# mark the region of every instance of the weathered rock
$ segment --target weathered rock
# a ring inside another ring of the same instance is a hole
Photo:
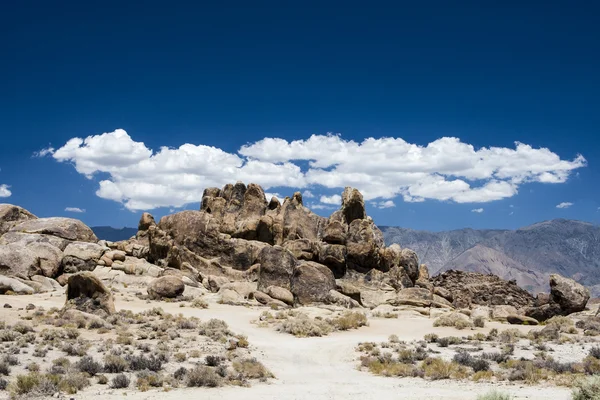
[[[253,291],[252,297],[258,301],[259,303],[267,305],[268,304],[273,300],[270,296],[260,291],[255,291],[254,293]]]
[[[236,305],[245,303],[244,298],[234,290],[230,289],[226,289],[219,292],[219,298],[218,302],[222,304]]]
[[[100,315],[114,314],[115,308],[112,294],[94,274],[90,272],[81,272],[72,275],[68,278],[67,291],[67,299],[64,309],[74,308],[84,312]]]
[[[396,292],[392,290],[386,290],[365,288],[360,290],[360,303],[364,306],[372,309],[382,304],[386,304],[392,301],[396,298]]]
[[[32,287],[23,283],[16,279],[5,276],[0,276],[0,294],[5,294],[7,291],[11,291],[17,294],[32,294],[36,291]]]
[[[107,252],[104,255],[113,261],[125,261],[127,254],[125,251],[115,250],[111,250]]]
[[[552,301],[559,305],[564,316],[575,312],[583,311],[590,297],[590,293],[587,288],[571,279],[566,278],[556,274],[550,274],[550,285]]]
[[[122,271],[126,274],[130,275],[143,276],[147,276],[156,278],[163,275],[164,269],[150,263],[144,259],[137,258],[128,256],[124,262],[118,261],[113,261],[112,265],[112,269],[118,271]]]
[[[417,280],[420,280],[429,281],[430,278],[429,271],[426,265],[425,264],[421,264],[419,267]]]
[[[510,324],[521,325],[538,325],[538,321],[536,319],[521,315],[511,314],[506,317],[506,321]]]
[[[346,237],[348,230],[348,225],[343,221],[330,218],[324,230],[323,239],[326,243],[343,245],[346,241]]]
[[[361,306],[357,301],[335,290],[330,290],[328,295],[324,301],[328,304],[334,304],[346,308],[350,309],[355,308],[360,308]]]
[[[417,253],[412,250],[408,249],[402,249],[400,256],[399,265],[403,267],[410,279],[414,282],[419,278],[419,266]]]
[[[281,287],[275,286],[269,286],[266,290],[266,294],[270,296],[271,298],[276,299],[288,304],[293,305],[294,303],[294,295],[287,289]]]
[[[541,305],[537,307],[527,307],[524,313],[526,316],[531,317],[541,322],[545,321],[557,315],[562,315],[562,311],[559,305],[553,302],[549,302],[551,303]]]
[[[250,282],[232,282],[224,284],[219,288],[219,294],[225,290],[232,290],[239,294],[242,298],[246,299],[250,298],[252,293],[256,291],[257,287],[256,283]]]
[[[140,231],[144,231],[148,230],[151,226],[155,226],[156,224],[154,217],[149,213],[145,212],[144,212],[141,217],[138,226],[138,230]]]
[[[46,234],[62,238],[73,241],[90,242],[96,243],[98,240],[91,229],[82,222],[76,219],[59,217],[54,217],[50,218],[44,218],[32,219],[21,223],[13,227],[10,231],[19,232],[39,234]]]
[[[34,254],[32,250],[15,243],[3,246],[0,246],[0,274],[13,276],[26,279],[34,275],[43,274],[39,262],[39,258]]]
[[[206,286],[211,292],[216,293],[220,290],[222,286],[229,283],[229,279],[225,277],[221,276],[208,275],[207,280],[207,286]]]
[[[346,247],[342,245],[334,244],[320,244],[318,252],[318,262],[322,264],[327,266],[333,273],[336,278],[342,278],[346,273]]]
[[[451,302],[453,301],[453,297],[452,293],[448,290],[444,288],[440,287],[434,287],[434,294],[438,295],[442,297]]]
[[[534,303],[534,306],[539,307],[550,303],[551,301],[551,297],[549,293],[538,293],[536,296]]]
[[[351,298],[361,304],[361,290],[357,287],[351,283],[343,280],[336,280],[336,290],[346,296]]]
[[[501,321],[505,321],[509,315],[518,315],[518,311],[517,310],[514,306],[508,305],[496,305],[498,306],[493,306],[491,309],[491,315],[492,319]]]
[[[318,249],[316,249],[316,243],[306,239],[289,240],[283,244],[284,248],[291,252],[296,259],[301,260],[312,261],[318,259]]]
[[[532,306],[534,302],[533,296],[528,292],[518,286],[515,281],[506,281],[494,275],[488,275],[462,271],[450,270],[432,278],[431,281],[437,289],[438,286],[451,292],[453,296],[453,303],[456,308],[468,308],[471,304],[488,306],[495,305],[511,305],[519,308]]]
[[[92,271],[95,267],[106,249],[94,243],[80,242],[71,242],[65,249],[62,261],[62,266],[65,273],[73,273],[81,271]]]
[[[380,269],[380,255],[379,251],[383,246],[383,236],[380,230],[376,227],[372,221],[364,219],[355,219],[350,223],[347,241],[347,268],[360,272],[365,273],[372,269]]]
[[[430,307],[433,300],[433,294],[429,290],[421,288],[407,288],[399,291],[396,297],[388,302],[389,304],[394,305],[407,305],[419,307]]]
[[[65,239],[50,235],[40,234],[31,234],[19,232],[8,232],[0,237],[0,245],[5,245],[13,243],[16,243],[24,247],[31,245],[35,243],[46,243],[51,245],[57,248],[62,251],[66,248],[70,241]]]
[[[294,295],[298,303],[304,305],[316,302],[322,302],[326,300],[330,290],[335,289],[335,279],[332,272],[324,265],[309,261],[301,264],[296,267],[292,276],[291,291]]]
[[[270,246],[264,248],[259,255],[259,261],[260,265],[258,283],[258,290],[265,292],[269,286],[278,286],[290,290],[291,288],[292,277],[296,260],[291,252],[279,246]]]
[[[36,275],[31,277],[31,281],[40,284],[43,289],[43,292],[47,292],[61,290],[62,286],[55,280],[51,278],[44,276],[38,275]]]
[[[350,187],[346,187],[342,195],[342,201],[341,210],[347,224],[351,224],[354,220],[359,219],[361,220],[366,218],[365,203],[362,194],[356,189]]]
[[[37,217],[25,209],[21,207],[9,204],[0,204],[0,237],[11,229],[11,228],[20,223],[32,219],[36,219]]]
[[[179,277],[171,276],[163,276],[158,278],[151,282],[147,289],[148,294],[151,298],[155,299],[166,298],[174,298],[182,295],[185,289],[185,286],[183,282]]]

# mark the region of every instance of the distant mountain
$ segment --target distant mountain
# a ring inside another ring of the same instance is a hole
[[[99,240],[116,241],[126,240],[137,234],[137,228],[131,228],[125,227],[119,229],[107,226],[101,226],[97,227],[91,227],[91,228]]]
[[[428,265],[432,274],[454,268],[477,272],[492,272],[506,279],[516,279],[521,286],[533,292],[547,290],[548,274],[557,273],[574,279],[590,287],[595,295],[600,295],[600,227],[586,222],[560,219],[539,223],[516,230],[481,230],[465,229],[442,232],[427,232],[395,227],[380,227],[383,231],[386,244],[398,243],[403,247],[411,248],[416,251],[423,263]]]

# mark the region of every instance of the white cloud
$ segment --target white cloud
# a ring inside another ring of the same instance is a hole
[[[512,210],[509,214],[509,216],[512,216],[514,213]]]
[[[336,194],[329,196],[321,196],[320,198],[320,202],[325,204],[336,205],[341,205],[341,201],[342,199],[340,195]]]
[[[380,209],[391,208],[396,206],[394,202],[395,201],[389,200],[385,200],[387,201],[373,202],[370,204],[375,207]]]
[[[556,208],[563,209],[571,207],[574,204],[571,202],[562,202],[556,206]]]
[[[9,189],[10,186],[9,186],[5,184],[0,184],[0,198],[6,198],[11,196],[12,194],[12,193]]]
[[[305,190],[302,194],[303,198],[313,198],[316,196],[309,190]]]
[[[273,188],[307,189],[319,186],[329,189],[339,189],[349,186],[358,188],[367,200],[385,201],[401,196],[406,202],[419,202],[432,199],[462,203],[482,203],[511,197],[518,193],[520,186],[528,182],[561,183],[566,181],[574,169],[586,166],[587,162],[581,155],[570,161],[564,160],[546,148],[535,149],[528,145],[516,142],[515,148],[484,147],[478,149],[455,138],[443,137],[424,146],[409,143],[400,138],[368,138],[361,142],[345,140],[339,135],[313,135],[305,140],[288,141],[283,139],[267,138],[241,147],[237,153],[229,153],[211,146],[184,144],[177,148],[163,147],[155,151],[134,140],[122,128],[112,132],[88,137],[71,139],[63,146],[55,150],[45,149],[55,160],[72,163],[78,172],[90,178],[99,172],[106,176],[99,184],[97,196],[121,202],[130,210],[148,209],[164,206],[180,207],[188,203],[199,202],[204,188],[239,181],[259,183],[267,190]],[[333,196],[322,196],[333,202]]]
[[[64,211],[68,212],[79,213],[85,213],[85,209],[83,209],[75,207],[66,207]]]
[[[45,148],[33,153],[33,157],[36,158],[41,158],[50,155],[54,154],[55,150],[53,147],[47,147],[49,148]]]
[[[472,209],[471,212],[476,213],[483,213],[484,211],[484,209],[482,208],[478,208],[476,209]]]
[[[277,197],[280,201],[282,198],[282,196],[278,193],[273,193],[265,192],[265,195],[266,201],[270,201],[272,197]]]
[[[332,210],[336,208],[328,205],[327,205],[315,203],[311,204],[308,204],[307,207],[312,210]]]

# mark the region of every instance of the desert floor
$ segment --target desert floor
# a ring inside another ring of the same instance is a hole
[[[166,400],[205,399],[234,400],[247,399],[347,399],[443,399],[454,400],[473,399],[495,387],[517,399],[532,399],[557,400],[570,399],[570,390],[562,387],[552,386],[530,386],[522,384],[500,384],[445,380],[431,381],[415,378],[394,378],[380,377],[357,370],[359,353],[355,351],[357,343],[367,341],[382,342],[394,333],[402,340],[422,339],[426,333],[437,333],[441,336],[461,336],[470,334],[450,328],[433,328],[433,319],[406,312],[397,319],[369,318],[369,326],[346,332],[335,332],[327,337],[307,338],[297,338],[291,335],[277,332],[272,328],[259,327],[253,323],[266,308],[222,305],[217,303],[212,295],[205,295],[211,306],[206,310],[188,307],[180,308],[178,303],[171,303],[140,300],[134,296],[135,289],[126,289],[115,295],[116,309],[129,309],[136,312],[158,306],[170,313],[197,317],[203,320],[217,318],[226,321],[234,332],[247,335],[253,354],[275,374],[276,378],[267,383],[254,383],[252,387],[189,388],[140,392],[134,388],[118,390],[95,384],[79,393],[65,398],[84,399],[155,399]],[[30,303],[46,308],[61,307],[64,303],[64,295],[58,292],[27,296],[0,296],[0,304],[10,303],[12,309],[0,309],[0,319],[13,324],[18,314],[23,312],[25,306]],[[477,330],[484,333],[493,328],[506,329],[513,326],[489,321],[485,327]],[[0,392],[0,399],[8,398],[8,392]],[[534,328],[530,327],[520,327],[525,331]]]

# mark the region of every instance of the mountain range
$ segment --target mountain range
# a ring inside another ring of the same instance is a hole
[[[535,224],[515,230],[485,230],[463,229],[440,232],[419,231],[406,228],[381,226],[387,246],[396,243],[416,251],[422,263],[427,264],[432,275],[453,269],[484,273],[492,273],[506,279],[515,279],[520,286],[534,293],[541,291],[548,291],[548,276],[552,273],[557,273],[574,279],[590,288],[595,296],[600,295],[600,227],[590,223],[572,220],[556,219]]]
[[[548,278],[551,273],[557,273],[574,279],[590,288],[594,296],[600,296],[600,227],[590,223],[574,220],[556,219],[535,224],[515,230],[496,230],[492,229],[478,230],[468,228],[441,232],[422,231],[399,227],[381,226],[387,246],[397,242],[401,247],[415,250],[421,262],[427,265],[432,276],[450,269],[494,274],[508,280],[514,279],[522,287],[534,293],[548,290]],[[126,240],[136,234],[137,228],[115,228],[103,226],[92,228],[98,238],[111,241]]]

